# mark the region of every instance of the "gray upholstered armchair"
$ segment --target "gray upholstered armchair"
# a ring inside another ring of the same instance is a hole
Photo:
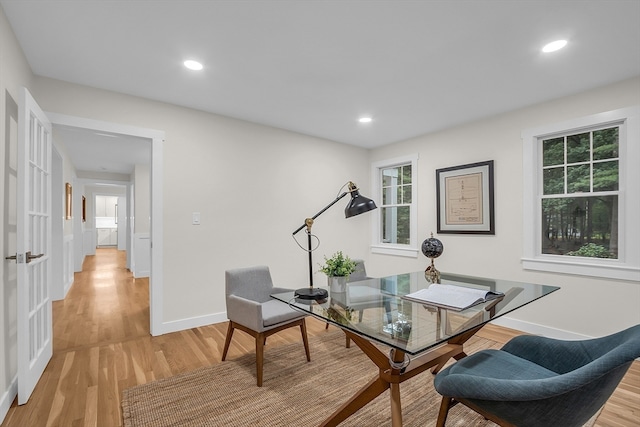
[[[356,263],[355,271],[349,275],[349,282],[353,282],[365,280],[370,279],[370,278],[367,274],[365,265],[363,260],[359,259],[352,260]]]
[[[310,361],[310,355],[304,314],[294,310],[287,305],[270,297],[274,293],[290,291],[287,289],[274,287],[272,281],[268,267],[263,266],[229,270],[225,274],[226,298],[227,317],[230,319],[222,357],[223,362],[226,357],[235,328],[255,337],[256,355],[257,385],[262,387],[263,377],[264,345],[268,336],[290,327],[300,326],[307,361]]]
[[[358,282],[362,282],[372,278],[367,275],[365,264],[363,260],[359,259],[353,259],[356,264],[355,271],[349,276],[347,288],[345,293],[334,293],[330,295],[332,303],[359,312],[358,321],[362,322],[365,309],[379,307],[382,303],[388,318],[388,322],[391,322],[391,313],[390,298],[383,293],[376,282],[373,287],[365,284],[358,284]],[[350,347],[350,339],[346,336],[346,347]]]
[[[634,360],[640,356],[640,324],[617,333],[601,338],[582,341],[564,341],[535,336],[520,336],[511,340],[499,350],[484,350],[464,358],[445,369],[436,376],[434,382],[435,388],[443,397],[437,426],[444,426],[449,408],[458,401],[502,426],[535,427],[560,426],[566,427],[581,426],[593,416],[606,402]]]
[[[359,321],[361,322],[363,318],[363,313],[365,309],[379,307],[381,303],[385,306],[387,315],[390,318],[390,298],[382,292],[377,283],[373,287],[362,284],[354,283],[372,279],[367,274],[365,265],[363,260],[356,259],[356,270],[349,276],[349,282],[345,304],[350,308],[359,312]]]

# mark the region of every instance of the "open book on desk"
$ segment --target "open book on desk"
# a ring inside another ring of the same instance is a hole
[[[415,302],[440,307],[457,311],[461,311],[478,304],[497,299],[504,296],[502,292],[489,291],[461,286],[445,284],[432,284],[427,288],[402,296],[401,298]]]

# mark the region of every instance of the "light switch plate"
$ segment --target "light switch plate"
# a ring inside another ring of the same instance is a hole
[[[192,225],[200,225],[200,212],[193,212],[192,215]]]

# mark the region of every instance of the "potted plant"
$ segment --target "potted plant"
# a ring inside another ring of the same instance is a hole
[[[350,274],[354,272],[356,267],[356,262],[352,260],[346,255],[343,254],[342,251],[338,251],[329,258],[325,257],[325,264],[321,266],[320,271],[327,275],[330,291],[335,292],[346,292],[346,284]]]

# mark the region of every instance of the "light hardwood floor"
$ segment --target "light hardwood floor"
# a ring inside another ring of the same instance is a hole
[[[15,401],[1,427],[42,427],[49,426],[72,427],[96,426],[113,427],[122,425],[120,401],[122,391],[126,388],[220,362],[227,324],[223,323],[154,337],[149,334],[149,306],[148,279],[134,279],[125,266],[125,253],[114,249],[99,249],[96,256],[87,257],[82,272],[75,275],[75,281],[66,298],[53,304],[54,334],[54,355],[27,405],[17,407]],[[640,362],[636,361],[605,407],[595,427],[640,427]],[[236,333],[228,357],[232,359],[244,353],[254,352],[254,340],[246,334]],[[519,332],[487,324],[478,335],[503,343]],[[299,343],[299,331],[290,329],[269,338],[269,347],[291,342]],[[324,332],[324,323],[309,318],[308,331],[311,337]]]

